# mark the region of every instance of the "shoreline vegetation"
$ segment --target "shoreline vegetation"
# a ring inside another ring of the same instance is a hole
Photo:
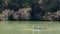
[[[60,0],[0,0],[0,21],[60,21]]]

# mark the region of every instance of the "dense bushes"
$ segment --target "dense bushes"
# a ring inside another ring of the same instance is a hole
[[[26,11],[27,14],[30,13],[29,15],[32,15],[29,17],[32,17],[28,19],[31,20],[38,20],[36,21],[40,20],[56,20],[52,15],[56,16],[54,14],[54,13],[59,10],[60,10],[59,7],[60,9],[60,4],[59,6],[60,2],[59,0],[0,0],[0,13],[4,12],[3,11],[3,10],[8,9],[15,11],[14,12],[18,12],[20,8],[22,11],[22,9],[25,10],[22,8],[31,8],[30,12],[27,13]],[[11,17],[11,18],[15,16],[10,15],[9,18]],[[26,15],[25,17],[23,16],[25,18],[20,20],[25,20],[26,16],[28,18]],[[24,11],[21,12],[24,13]],[[18,16],[17,20],[19,18]],[[13,20],[12,18],[11,20]],[[40,4],[40,2],[41,2],[41,3]],[[13,13],[13,14],[14,14],[15,13]],[[16,14],[16,16],[17,16],[17,15]],[[21,17],[22,17],[22,16],[21,15]],[[48,17],[49,17],[49,18],[48,19]],[[53,19],[53,18],[54,18],[55,19]]]

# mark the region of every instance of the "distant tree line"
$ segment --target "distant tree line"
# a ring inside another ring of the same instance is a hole
[[[60,10],[60,0],[41,0],[43,1],[39,0],[0,0],[0,13],[4,12],[3,11],[3,10],[8,9],[12,10],[17,11],[20,9],[25,8],[31,8],[30,12],[31,10],[30,14],[31,16],[30,20],[38,21],[43,20],[44,20],[45,16],[49,15],[51,12],[51,15],[50,16],[56,12],[56,11]],[[11,16],[10,20],[13,16],[11,15],[10,18]],[[41,1],[41,3],[38,2]],[[48,18],[45,19],[48,20]],[[51,18],[53,18],[52,16]],[[50,20],[51,20],[51,19],[50,18]],[[56,20],[56,19],[55,18],[55,20]]]
[[[5,0],[0,0],[0,5],[1,9],[0,7],[1,10],[4,6],[5,10],[6,8],[11,9],[17,10],[17,9],[25,7],[30,7],[34,4],[32,3],[36,3],[40,5],[42,5],[38,7],[44,6],[40,9],[44,9],[42,10],[47,11],[54,12],[59,9],[59,2],[60,4],[59,0],[42,0],[42,4],[37,3],[41,0],[7,0],[9,1]],[[35,4],[35,6],[36,6],[36,5]]]

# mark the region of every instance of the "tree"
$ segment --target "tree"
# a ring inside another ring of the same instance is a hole
[[[34,0],[31,6],[32,11],[31,12],[31,20],[36,20],[37,21],[41,19],[39,17],[42,12],[42,11],[38,2],[38,0]]]
[[[12,11],[12,9],[16,11],[20,8],[29,7],[30,4],[32,0],[11,0],[8,4],[8,9],[11,9]]]
[[[52,12],[52,13],[58,10],[58,0],[43,0],[43,4],[42,7],[43,5],[43,10],[46,11]]]

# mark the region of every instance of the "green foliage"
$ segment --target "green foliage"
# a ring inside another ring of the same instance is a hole
[[[57,5],[58,1],[59,0],[43,0],[43,9],[44,11],[55,12],[58,8],[58,3]]]
[[[23,8],[24,7],[30,7],[32,0],[24,0]]]
[[[29,7],[32,0],[11,0],[9,3],[9,4],[14,5],[19,5],[23,7]]]

